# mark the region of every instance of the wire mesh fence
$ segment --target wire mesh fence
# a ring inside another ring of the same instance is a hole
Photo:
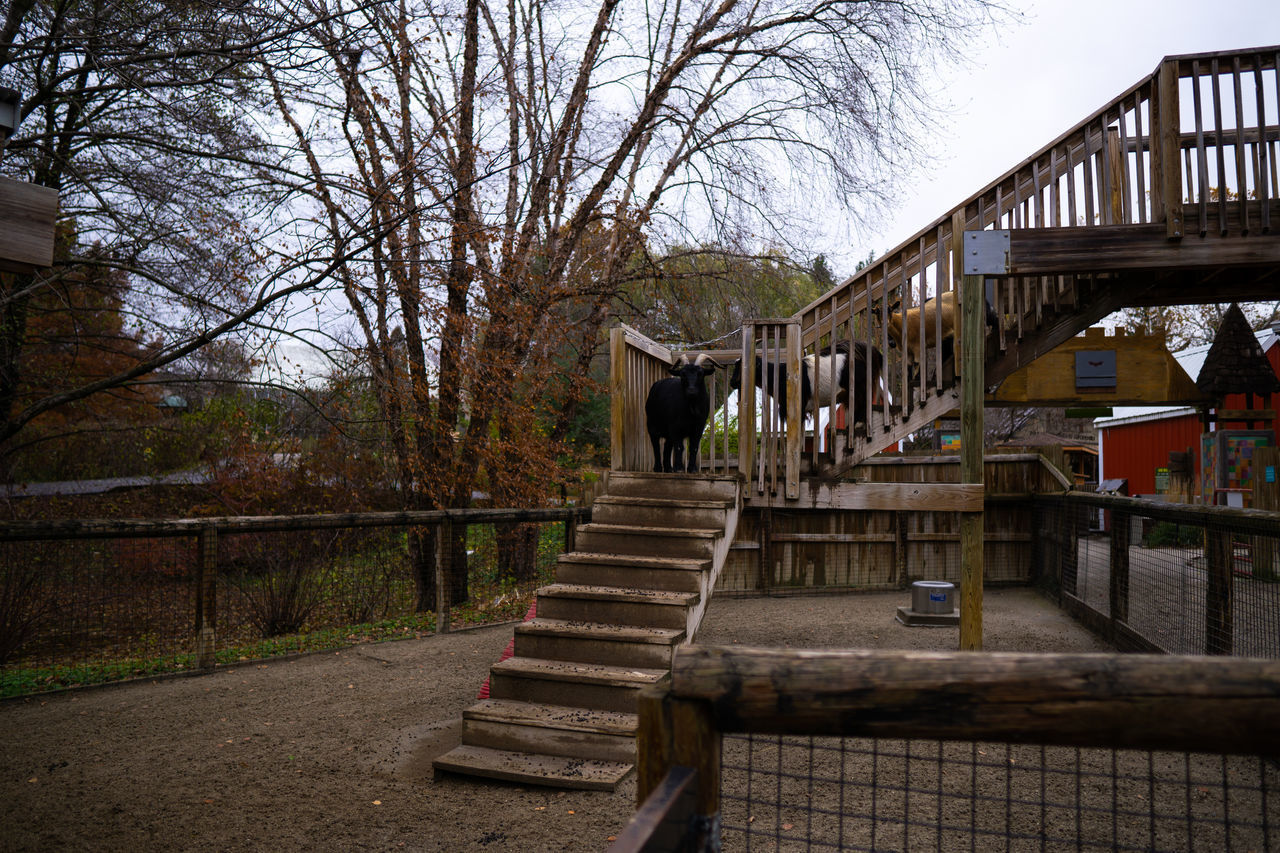
[[[480,510],[166,522],[13,522],[0,525],[0,696],[162,673],[206,669],[214,665],[524,617],[538,587],[551,579],[558,555],[572,548],[575,526],[590,512],[582,509]]]
[[[620,850],[641,850],[657,828],[683,824],[689,850],[1038,851],[1280,851],[1280,661],[1196,656],[773,649],[693,645],[676,653],[670,686],[657,686],[641,696],[637,778],[644,805],[620,838]],[[669,796],[668,777],[678,769],[690,770],[683,801]]]
[[[1280,764],[1264,757],[967,742],[747,734],[725,736],[721,764],[723,849],[768,851],[817,850],[980,851],[1133,851],[1280,850]]]
[[[1222,508],[1164,505],[1149,501],[1075,494],[1063,497],[1037,497],[1035,527],[1038,537],[1035,548],[1036,576],[1057,594],[1064,607],[1079,619],[1111,637],[1119,649],[1192,654],[1224,654],[1280,658],[1280,524],[1275,513]]]

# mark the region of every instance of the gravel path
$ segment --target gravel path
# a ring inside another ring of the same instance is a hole
[[[336,850],[505,851],[602,850],[634,811],[635,783],[630,778],[613,793],[560,791],[431,776],[431,760],[459,740],[460,716],[512,635],[507,625],[221,670],[212,674],[79,691],[0,704],[0,850]],[[867,595],[712,600],[699,641],[799,647],[957,648],[957,628],[904,628],[893,619],[896,606],[909,604],[909,592]],[[1105,647],[1044,599],[1027,590],[988,591],[985,612],[986,645],[990,650],[1099,651]]]

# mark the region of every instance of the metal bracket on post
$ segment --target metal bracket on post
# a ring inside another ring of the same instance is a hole
[[[963,274],[968,275],[999,276],[1008,275],[1010,271],[1010,230],[994,230],[964,231]]]

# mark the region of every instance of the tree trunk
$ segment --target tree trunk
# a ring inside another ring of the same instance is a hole
[[[536,578],[537,566],[537,547],[539,536],[539,525],[527,523],[504,523],[495,525],[495,535],[499,576],[512,578],[519,582],[527,582]]]

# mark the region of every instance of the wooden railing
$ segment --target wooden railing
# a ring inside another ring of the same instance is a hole
[[[904,809],[903,786],[926,802],[933,785],[938,785],[937,839],[945,823],[954,846],[982,848],[1005,841],[974,815],[994,806],[1007,821],[1008,806],[974,781],[993,743],[1077,747],[1073,756],[1058,758],[1041,751],[1039,759],[1061,779],[1078,775],[1073,795],[1050,800],[1043,774],[1019,794],[1019,804],[1039,813],[1041,822],[1022,837],[1044,841],[1046,806],[1080,810],[1124,820],[1136,816],[1154,836],[1157,820],[1175,814],[1181,795],[1194,796],[1195,777],[1157,777],[1153,755],[1139,760],[1129,780],[1150,797],[1159,783],[1171,786],[1160,794],[1176,807],[1149,815],[1116,806],[1116,801],[1080,799],[1082,779],[1090,775],[1078,749],[1171,751],[1178,766],[1190,766],[1193,753],[1254,758],[1214,765],[1237,791],[1267,789],[1268,762],[1280,755],[1280,661],[1141,655],[765,649],[692,645],[676,651],[670,685],[652,686],[641,693],[637,753],[638,813],[610,849],[615,853],[648,850],[720,850],[725,770],[721,751],[725,734],[786,735],[817,736],[920,740],[930,745],[902,751],[935,774],[917,788],[866,761],[866,777],[845,773],[853,754],[840,751],[838,769],[814,785],[815,764],[789,764],[787,772],[810,775],[808,790],[787,787],[789,815],[802,822],[804,808],[825,808],[841,816],[838,824],[821,825],[837,837],[788,837],[761,831],[765,845],[784,839],[836,848],[856,836],[858,823],[904,821],[928,831],[930,808]],[[733,770],[777,775],[777,785],[764,784],[745,798],[753,808],[782,811],[784,791],[782,744],[735,758]],[[1268,823],[1266,795],[1218,814],[1224,839],[1236,828]],[[942,741],[973,743],[969,767],[958,758],[946,798],[952,810],[943,817]],[[1075,827],[1069,817],[1063,840],[1088,843],[1076,816]],[[876,811],[875,790],[895,804]],[[1118,755],[1103,757],[1115,777]]]
[[[1192,232],[1245,235],[1269,231],[1278,197],[1277,160],[1280,131],[1276,116],[1278,47],[1258,50],[1166,58],[1153,73],[958,206],[796,314],[802,329],[802,357],[811,356],[834,341],[865,341],[879,349],[886,359],[884,378],[888,395],[877,400],[870,363],[864,366],[865,417],[845,419],[846,447],[862,459],[934,417],[959,368],[942,312],[920,313],[910,333],[922,341],[912,359],[905,358],[890,329],[890,314],[911,309],[940,294],[954,291],[958,307],[962,272],[960,245],[964,231],[1163,224],[1170,240],[1183,237],[1183,217],[1191,217]],[[1096,297],[1101,268],[1082,275],[1016,276],[987,281],[987,300],[996,320],[991,345],[1001,353],[1061,311],[1084,311],[1086,324],[1119,307]],[[840,470],[842,448],[837,444],[832,462]],[[960,340],[958,310],[953,340]]]

